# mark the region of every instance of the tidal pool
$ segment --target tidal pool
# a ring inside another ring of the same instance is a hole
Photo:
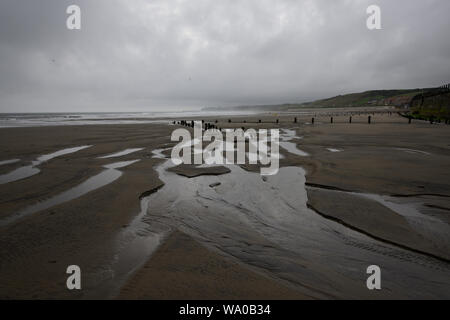
[[[12,160],[8,160],[0,161],[0,166],[10,164],[16,163],[20,161],[20,159],[10,159]]]
[[[92,191],[111,183],[119,178],[123,173],[117,169],[128,166],[140,160],[133,160],[131,161],[124,161],[104,166],[106,170],[90,178],[78,185],[51,198],[30,206],[0,221],[0,226],[8,225],[24,217],[32,214],[52,207],[63,203],[80,197]]]
[[[368,266],[375,264],[382,267],[384,296],[408,298],[450,298],[450,264],[429,257],[378,241],[319,215],[307,207],[307,195],[305,187],[305,171],[299,167],[285,167],[280,169],[278,175],[263,178],[257,173],[249,172],[236,165],[225,164],[232,172],[218,177],[204,176],[193,178],[182,177],[167,170],[175,165],[167,157],[165,162],[157,167],[158,176],[164,183],[164,187],[145,199],[144,210],[132,224],[141,226],[127,228],[128,243],[150,240],[149,246],[135,251],[133,258],[121,259],[121,275],[130,274],[137,265],[131,262],[139,260],[141,264],[148,259],[168,230],[179,229],[226,257],[254,268],[273,277],[286,281],[315,297],[322,298],[371,298],[371,293],[365,286],[367,277],[366,270]],[[165,155],[160,150],[154,150],[155,157],[161,158]]]
[[[41,169],[35,168],[39,165],[54,158],[68,154],[74,153],[92,146],[88,145],[87,146],[83,146],[71,148],[64,149],[50,154],[40,156],[34,161],[32,161],[32,164],[27,166],[21,167],[10,172],[6,174],[0,175],[0,184],[4,184],[28,178],[39,173]]]
[[[122,151],[115,153],[100,157],[99,158],[99,159],[103,159],[119,157],[140,151],[144,149],[145,148],[129,148],[131,149],[126,149]]]

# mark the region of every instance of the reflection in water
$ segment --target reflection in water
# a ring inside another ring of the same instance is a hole
[[[365,286],[367,266],[374,264],[381,265],[383,272],[383,297],[450,298],[449,264],[377,241],[337,223],[324,218],[307,208],[307,196],[305,186],[305,171],[298,167],[281,168],[278,174],[264,179],[257,173],[248,172],[235,165],[226,165],[232,172],[218,177],[203,176],[189,179],[166,170],[174,165],[168,160],[156,168],[160,178],[165,184],[161,191],[149,196],[151,210],[140,220],[148,224],[147,229],[157,233],[162,225],[168,228],[177,228],[224,254],[290,283],[315,297],[373,298]],[[214,188],[209,186],[220,181],[220,185]],[[128,270],[135,267],[130,263]],[[160,150],[155,153],[160,157]]]
[[[338,153],[343,151],[343,150],[332,148],[327,148],[328,151],[334,153]]]
[[[0,184],[4,184],[24,179],[32,176],[39,173],[40,171],[39,169],[34,167],[33,165],[31,165],[27,166],[21,167],[9,173],[2,175],[0,175]]]
[[[139,151],[143,150],[145,148],[129,148],[131,149],[126,149],[122,151],[108,155],[100,157],[99,158],[99,159],[103,159],[110,158],[119,157],[133,153]]]
[[[37,160],[33,161],[31,165],[22,167],[15,170],[6,174],[0,175],[0,184],[4,184],[24,179],[32,176],[39,173],[41,171],[36,167],[44,162],[48,161],[54,158],[64,155],[74,153],[81,150],[91,147],[90,144],[86,146],[82,146],[73,148],[69,148],[61,150],[51,154],[43,155],[37,158]]]
[[[286,129],[282,129],[282,133],[280,134],[280,138],[281,140],[279,144],[280,146],[289,152],[296,155],[300,156],[305,157],[309,156],[309,154],[297,148],[297,147],[296,143],[289,141],[296,139],[300,139],[302,138],[297,136],[295,130]]]
[[[90,145],[84,145],[86,146],[82,146],[76,147],[63,149],[53,153],[45,155],[40,156],[36,161],[33,161],[33,165],[37,166],[38,165],[42,163],[50,160],[54,158],[62,156],[68,154],[74,153],[90,147],[92,146]]]
[[[91,288],[85,291],[84,299],[96,299],[113,298],[119,293],[120,289],[126,282],[129,277],[142,266],[155,251],[161,243],[163,238],[170,230],[170,228],[162,227],[155,231],[155,225],[151,226],[144,221],[149,208],[150,196],[141,199],[141,208],[139,214],[133,220],[116,238],[117,247],[117,251],[109,265],[105,268],[108,272],[100,272],[94,276],[98,284],[95,288]]]
[[[161,243],[164,237],[171,229],[165,225],[154,223],[151,225],[146,222],[146,216],[148,213],[151,195],[145,197],[141,198],[141,208],[139,214],[119,234],[116,239],[117,246],[117,250],[110,264],[105,268],[108,272],[102,272],[98,273],[94,276],[98,283],[95,287],[86,290],[84,298],[88,299],[113,298],[118,294],[122,286],[130,276],[144,264]],[[166,159],[163,153],[171,148],[153,150],[153,158],[162,159]],[[158,191],[155,188],[154,192]]]
[[[10,159],[12,160],[8,160],[0,161],[0,166],[10,164],[15,163],[20,161],[20,159]]]
[[[95,190],[113,182],[121,176],[122,172],[115,170],[132,164],[140,160],[134,160],[132,161],[126,161],[112,164],[105,166],[106,170],[97,175],[90,178],[77,186],[51,198],[26,208],[13,215],[6,218],[0,221],[0,226],[8,225],[26,216],[49,208],[80,197],[91,191]]]
[[[296,155],[305,157],[309,156],[309,154],[297,148],[297,147],[296,143],[290,142],[281,141],[280,144],[280,146],[289,152]]]
[[[412,149],[404,148],[396,148],[396,150],[403,151],[407,153],[415,154],[430,155],[432,154],[429,153],[424,151]]]

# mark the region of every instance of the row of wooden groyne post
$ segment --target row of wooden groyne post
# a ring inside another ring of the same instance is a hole
[[[256,121],[250,122],[246,120],[238,121],[233,122],[230,118],[226,122],[230,124],[232,123],[247,124],[252,124],[272,123],[279,124],[281,119],[277,119],[274,121],[263,121],[260,119]],[[214,129],[222,131],[222,128],[217,125],[220,122],[217,120],[213,123],[202,120],[202,128],[205,130]],[[171,122],[175,125],[180,125],[193,128],[194,126],[194,120],[181,120]],[[349,117],[348,119],[348,123],[351,124],[353,123],[353,117],[363,115],[360,113],[355,114],[351,113],[352,114],[345,114]],[[336,116],[343,116],[340,114],[335,114],[329,115],[324,115],[330,117],[330,124],[336,123],[334,120]],[[372,113],[367,116],[367,123],[372,124],[375,113]],[[413,117],[409,115],[398,114],[408,119],[408,124],[412,124]],[[429,120],[431,124],[438,123],[442,123],[441,119],[430,118]],[[317,115],[314,115],[311,119],[311,124],[315,125],[316,121]],[[293,123],[295,124],[299,123],[297,117],[293,117]],[[450,124],[450,119],[445,119],[445,124]],[[394,113],[390,112],[388,113],[390,116]],[[242,128],[244,131],[245,129],[243,126]]]

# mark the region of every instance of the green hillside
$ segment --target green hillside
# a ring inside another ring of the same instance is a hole
[[[352,107],[375,106],[390,105],[397,106],[401,106],[408,103],[416,95],[422,91],[418,89],[408,89],[404,90],[376,90],[342,95],[299,105],[299,107]]]
[[[420,105],[420,111],[416,100],[415,111],[417,115],[423,114],[439,112],[445,114],[448,107],[448,98],[433,98],[428,97],[429,92],[437,93],[435,88],[428,89],[410,89],[388,90],[375,90],[341,95],[330,98],[303,103],[292,103],[268,105],[248,106],[239,106],[228,108],[228,110],[237,110],[241,111],[245,110],[260,111],[284,111],[305,108],[314,108],[367,107],[384,106],[409,107],[414,99],[424,94],[427,96],[425,105]],[[220,107],[214,107],[212,108],[206,108],[202,109],[211,111],[224,110]]]
[[[428,119],[432,118],[441,119],[450,119],[450,92],[447,90],[436,90],[434,91],[426,92],[423,94],[416,95],[411,102],[411,115],[416,118],[423,119]]]

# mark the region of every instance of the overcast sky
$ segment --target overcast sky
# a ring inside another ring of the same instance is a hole
[[[0,112],[87,111],[164,111],[199,107],[300,102],[346,93],[375,89],[428,87],[450,82],[450,0],[167,0],[0,0]],[[371,4],[380,5],[382,12],[382,30],[369,31],[366,26],[366,9]],[[82,29],[75,31],[66,29],[66,8],[71,4],[80,5],[82,13]]]

